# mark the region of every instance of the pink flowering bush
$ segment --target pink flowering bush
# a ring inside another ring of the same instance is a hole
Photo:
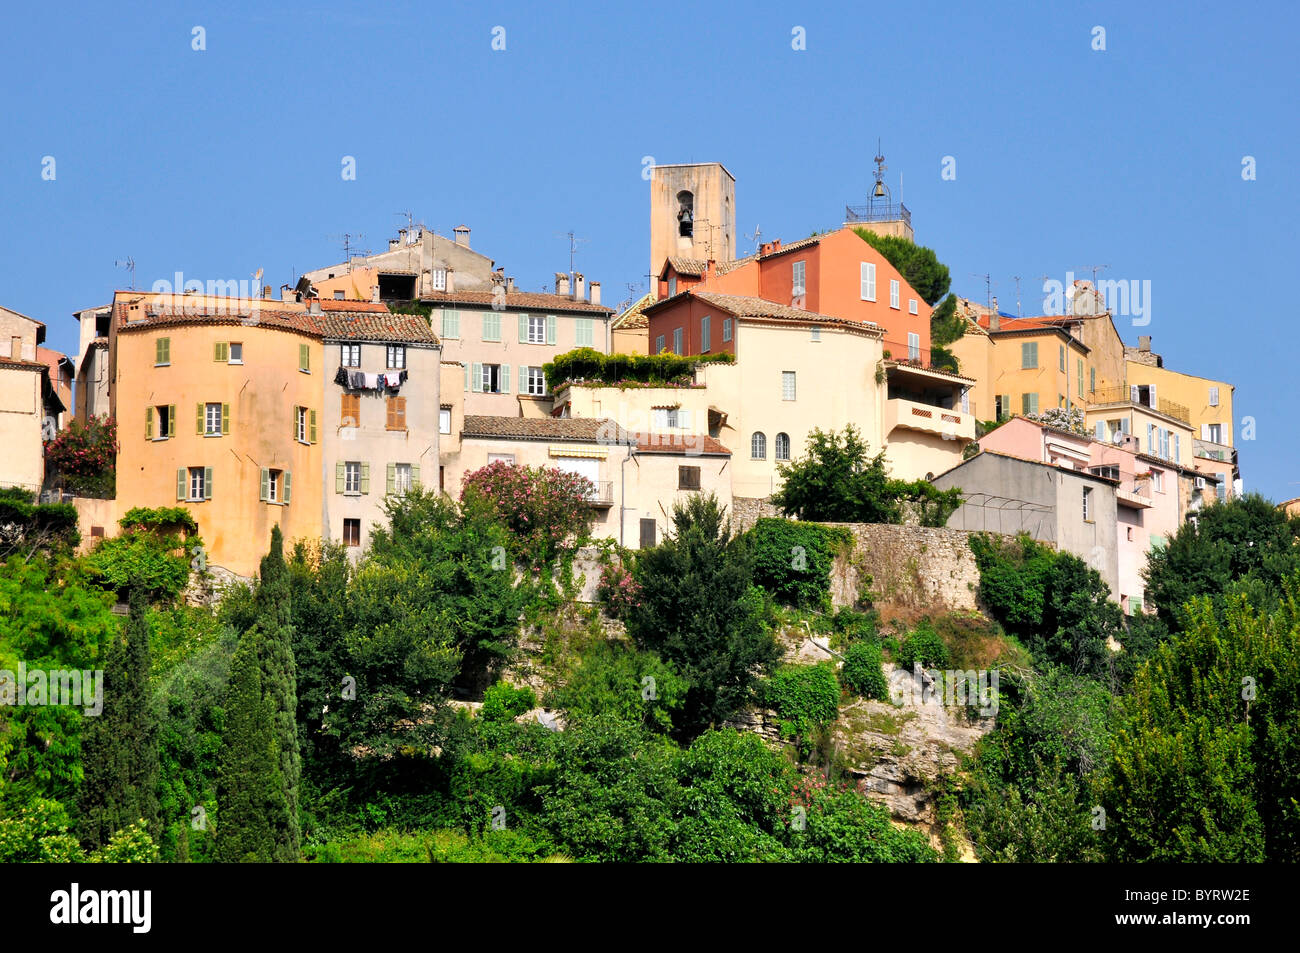
[[[111,492],[113,487],[115,462],[118,449],[116,421],[111,417],[91,417],[84,425],[75,419],[44,446],[47,471],[56,471],[64,480],[66,486],[73,491],[88,491]]]
[[[597,589],[597,596],[609,616],[616,619],[624,618],[629,611],[642,605],[642,586],[625,566],[608,563],[603,567]]]
[[[517,466],[498,461],[467,474],[463,480],[461,501],[467,508],[490,511],[508,530],[514,543],[514,556],[535,569],[549,565],[571,545],[579,542],[589,535],[595,514],[589,502],[594,497],[596,488],[592,481],[580,475],[548,467]]]

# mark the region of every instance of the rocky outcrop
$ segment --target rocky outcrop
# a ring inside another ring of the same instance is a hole
[[[251,586],[253,578],[240,576],[223,567],[209,564],[203,572],[191,572],[188,584],[181,594],[183,601],[190,606],[214,608],[220,604],[231,587],[242,584]]]

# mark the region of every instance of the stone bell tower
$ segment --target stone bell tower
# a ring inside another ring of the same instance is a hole
[[[735,178],[721,163],[658,165],[651,168],[650,273],[658,276],[668,256],[702,260],[728,261],[735,259]]]

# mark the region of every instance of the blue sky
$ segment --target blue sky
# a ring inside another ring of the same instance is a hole
[[[117,4],[29,5],[9,13],[1,38],[0,303],[47,322],[50,346],[75,352],[74,309],[104,303],[131,279],[114,261],[134,257],[138,288],[162,278],[243,279],[261,267],[275,288],[301,271],[340,260],[342,233],[362,233],[361,247],[384,248],[407,210],[444,235],[462,221],[473,227],[472,244],[533,290],[568,268],[567,230],[584,238],[576,264],[615,304],[646,278],[649,185],[640,177],[644,155],[663,163],[722,160],[737,178],[738,231],[791,240],[842,221],[844,204],[864,202],[878,137],[883,140],[890,184],[911,209],[917,237],[951,267],[954,291],[982,301],[988,272],[1003,310],[1014,311],[1018,274],[1024,313],[1041,311],[1043,279],[1108,264],[1100,277],[1151,282],[1150,325],[1117,324],[1128,343],[1149,332],[1167,367],[1235,382],[1241,468],[1247,486],[1279,500],[1300,495],[1292,277],[1297,259],[1300,70],[1293,47],[1300,19],[1293,4],[988,3],[879,4],[799,11],[791,4],[750,2],[734,11],[702,4],[332,3],[178,3],[156,13]],[[342,180],[342,157],[356,157],[356,180]],[[1257,179],[1242,180],[1242,157],[1255,157]],[[956,179],[941,179],[943,157],[956,159]],[[493,27],[505,27],[505,51],[492,50]],[[804,27],[807,49],[792,50],[793,28]],[[206,50],[191,49],[194,27],[205,29]],[[54,157],[55,180],[42,180],[43,157]],[[1105,28],[1105,51],[1093,50],[1095,26]],[[1254,440],[1244,440],[1242,418],[1254,417]]]

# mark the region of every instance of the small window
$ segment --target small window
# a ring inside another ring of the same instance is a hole
[[[406,397],[388,397],[387,402],[386,429],[392,431],[406,431],[405,405]]]
[[[701,319],[701,352],[708,352],[711,347],[710,338],[711,338],[710,315],[704,315]]]
[[[860,265],[860,296],[862,300],[876,302],[876,264],[863,261]]]
[[[222,432],[222,403],[206,403],[205,407],[204,424],[204,436],[220,436]]]
[[[544,374],[541,367],[533,367],[531,366],[524,369],[525,373],[526,393],[532,396],[544,396],[546,392],[546,387]]]
[[[593,346],[593,321],[589,318],[576,318],[575,337],[575,343],[577,347],[589,347]]]
[[[766,438],[764,433],[760,432],[756,432],[752,435],[751,442],[751,459],[758,460],[762,460],[766,459]]]
[[[777,434],[775,438],[774,451],[775,460],[780,461],[789,461],[791,445],[789,435],[783,432]]]
[[[1096,393],[1096,368],[1094,367],[1089,370],[1090,383],[1089,387],[1090,393]]]
[[[487,459],[488,465],[499,462],[509,465],[514,465],[515,459],[514,454],[498,453],[489,453]]]
[[[406,368],[406,349],[404,345],[386,345],[386,367],[389,369],[402,369]]]
[[[1022,342],[1022,369],[1036,369],[1038,366],[1038,342]]]
[[[545,316],[541,315],[526,315],[527,327],[527,343],[538,344],[545,344],[545,339],[546,325]]]
[[[359,368],[361,365],[361,346],[358,344],[341,344],[341,366]]]
[[[392,492],[396,494],[404,494],[412,488],[412,466],[408,463],[398,463],[393,465],[393,488]]]
[[[333,293],[333,300],[344,300],[345,295],[344,291],[340,290],[335,290]]]
[[[446,269],[434,269],[432,275],[433,285],[434,291],[446,291],[446,279],[447,273]]]
[[[348,494],[360,495],[361,490],[362,464],[359,462],[346,462],[344,465],[344,482],[343,493]]]
[[[228,363],[233,364],[242,364],[242,343],[238,342],[229,342],[229,356]]]
[[[156,348],[155,363],[156,366],[166,366],[170,364],[170,339],[166,337],[155,338],[155,350]]]
[[[657,335],[655,341],[655,348],[654,353],[659,354],[663,353],[665,346],[665,335]]]
[[[175,435],[175,405],[159,405],[153,409],[156,422],[156,433],[153,439],[160,440],[165,440]]]
[[[295,438],[298,442],[309,445],[316,442],[316,412],[306,407],[300,406],[295,408],[295,419],[294,424]]]
[[[899,309],[900,305],[900,284],[898,279],[890,279],[890,307],[894,309]]]
[[[723,319],[722,332],[722,339],[724,342],[728,342],[732,340],[732,319],[728,317]]]
[[[302,373],[310,373],[310,346],[307,344],[299,344],[299,368]]]
[[[451,408],[441,408],[439,412],[439,434],[451,434]]]
[[[670,297],[676,295],[677,291],[677,281],[676,277],[670,277],[668,280],[668,296]]]
[[[820,334],[821,328],[811,328],[811,342],[815,343],[819,343],[821,341]]]
[[[806,294],[806,283],[805,279],[806,269],[806,263],[802,261],[793,262],[792,271],[792,297],[798,297]]]
[[[1126,528],[1126,536],[1128,541],[1133,541],[1134,537],[1134,528],[1130,526]]]
[[[1209,388],[1209,406],[1216,407],[1219,405],[1219,389],[1216,385]]]
[[[1063,344],[1059,348],[1059,369],[1062,373],[1066,371],[1066,350]]]
[[[489,342],[501,342],[501,316],[499,312],[483,312],[482,325],[482,340]]]
[[[1039,402],[1037,393],[1028,393],[1022,395],[1022,413],[1028,415],[1038,413]]]
[[[1092,488],[1084,488],[1082,492],[1082,513],[1084,522],[1091,522],[1090,507],[1090,497],[1092,492]]]
[[[913,315],[918,315],[918,304],[916,299],[909,299],[909,313]]]
[[[441,336],[445,338],[450,338],[454,339],[459,338],[459,311],[455,310],[443,309],[441,321]]]
[[[359,395],[353,394],[342,394],[341,401],[340,423],[342,427],[359,427],[359,415],[360,402]]]
[[[202,501],[210,498],[210,486],[208,478],[208,468],[200,467],[191,467],[188,471],[189,492],[188,501]]]
[[[482,364],[481,369],[481,391],[487,393],[502,393],[501,372],[501,365],[493,364]]]
[[[1080,398],[1084,397],[1083,364],[1082,359],[1077,359],[1077,394]]]
[[[920,337],[919,333],[913,332],[908,332],[908,359],[911,361],[919,361],[921,358]]]
[[[796,400],[796,372],[792,371],[782,371],[782,399],[788,401],[792,401]]]
[[[679,480],[678,490],[700,490],[700,476],[701,468],[697,466],[678,466]]]
[[[360,547],[360,518],[345,518],[343,522],[343,541],[345,546],[350,547]]]
[[[673,353],[680,355],[684,354],[683,343],[684,329],[679,327],[673,331]]]
[[[1152,487],[1155,492],[1163,492],[1163,472],[1158,470],[1152,470],[1151,473]]]

